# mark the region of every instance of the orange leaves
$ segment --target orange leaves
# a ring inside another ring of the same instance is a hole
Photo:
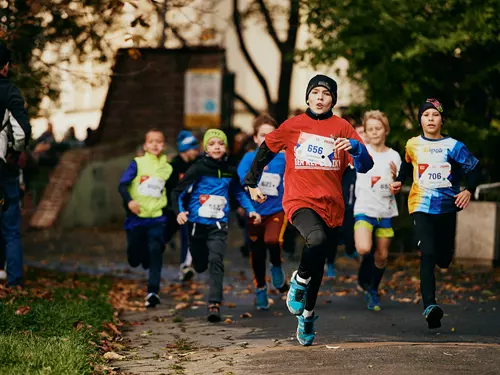
[[[27,315],[31,310],[32,309],[28,306],[21,306],[20,308],[16,310],[15,315],[22,316]]]

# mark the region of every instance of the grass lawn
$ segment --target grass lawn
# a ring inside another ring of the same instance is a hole
[[[30,269],[27,273],[26,285],[23,289],[10,291],[0,285],[0,374],[73,374],[77,375],[95,373],[95,366],[105,363],[98,347],[103,337],[100,332],[104,331],[103,324],[113,320],[113,310],[108,301],[108,293],[112,285],[109,280],[48,272]]]

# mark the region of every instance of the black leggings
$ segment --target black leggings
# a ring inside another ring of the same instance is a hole
[[[315,306],[319,289],[322,281],[327,251],[336,246],[337,238],[338,228],[334,228],[328,227],[322,218],[314,211],[308,208],[301,208],[294,213],[292,219],[292,223],[297,229],[305,240],[305,244],[302,255],[298,271],[298,275],[302,278],[306,279],[311,278],[308,287],[307,299],[305,309],[309,311],[313,310]]]
[[[435,276],[435,266],[442,268],[448,268],[451,263],[453,257],[455,245],[456,221],[456,213],[431,214],[416,212],[413,216],[417,245],[421,253],[420,277],[421,279],[421,291],[424,308],[436,303],[435,294],[436,285]]]

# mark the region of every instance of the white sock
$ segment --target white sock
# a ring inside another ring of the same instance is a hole
[[[313,311],[304,310],[302,316],[305,318],[312,317],[314,315],[314,311],[312,310]]]
[[[304,285],[308,285],[309,281],[310,283],[311,277],[307,278],[309,279],[304,279],[299,276],[297,272],[296,277],[297,282],[298,282]]]

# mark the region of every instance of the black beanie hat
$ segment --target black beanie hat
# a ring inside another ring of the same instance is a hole
[[[323,75],[316,75],[309,81],[306,92],[306,104],[310,93],[314,88],[319,86],[324,87],[331,93],[332,97],[332,108],[334,107],[337,101],[337,83],[331,78],[327,76]]]
[[[433,98],[428,98],[424,103],[420,105],[418,113],[418,120],[420,127],[421,125],[421,118],[424,112],[428,109],[432,108],[437,110],[440,114],[442,119],[442,123],[444,124],[444,119],[443,108],[441,104],[438,100]]]

